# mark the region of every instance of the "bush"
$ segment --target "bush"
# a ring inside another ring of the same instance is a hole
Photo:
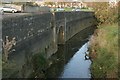
[[[32,61],[33,73],[31,73],[30,78],[32,76],[33,77],[37,77],[44,78],[45,77],[45,73],[44,75],[43,70],[45,70],[47,68],[48,64],[48,62],[45,56],[45,52],[41,52],[41,53],[34,54],[32,58]]]
[[[95,14],[96,17],[99,23],[100,24],[104,23],[111,24],[118,22],[118,7],[114,6],[116,7],[110,7],[110,5],[106,2],[102,2],[104,3],[96,3],[93,8],[94,8]]]
[[[40,68],[40,70],[46,67],[47,60],[46,59],[44,55],[45,54],[35,54],[32,59],[33,67],[35,71],[39,70]]]

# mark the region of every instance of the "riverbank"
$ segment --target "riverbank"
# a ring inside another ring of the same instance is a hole
[[[118,26],[117,24],[109,25],[103,24],[105,25],[101,25],[97,27],[99,28],[95,31],[93,36],[91,37],[90,42],[90,54],[92,62],[91,69],[91,73],[93,78],[118,78]]]

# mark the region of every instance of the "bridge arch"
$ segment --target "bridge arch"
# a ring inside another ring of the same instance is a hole
[[[65,37],[64,26],[62,25],[58,27],[57,34],[57,43],[60,44],[64,44],[65,40],[65,39],[64,35]]]

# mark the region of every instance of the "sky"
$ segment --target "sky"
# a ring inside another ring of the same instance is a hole
[[[5,2],[22,2],[35,1],[41,1],[52,2],[50,1],[55,2],[72,2],[77,1],[90,2],[108,2],[110,0],[0,0],[0,1]],[[118,2],[120,0],[116,0]],[[111,0],[113,1],[115,0],[113,0]]]

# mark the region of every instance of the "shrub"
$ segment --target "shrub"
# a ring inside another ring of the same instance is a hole
[[[35,54],[32,59],[33,67],[35,71],[40,70],[46,67],[47,60],[46,59],[44,56],[44,54]]]
[[[118,22],[118,7],[117,6],[113,7],[109,7],[111,6],[106,2],[101,2],[103,3],[96,3],[93,8],[95,12],[95,15],[99,23],[100,24],[104,23],[111,24]]]

